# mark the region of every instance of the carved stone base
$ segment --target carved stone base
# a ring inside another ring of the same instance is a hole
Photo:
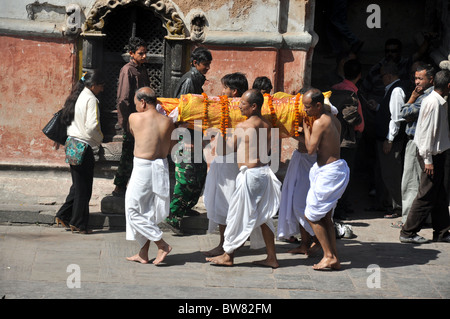
[[[125,213],[125,197],[107,196],[101,200],[101,212],[105,214],[119,214],[124,215]]]
[[[101,152],[99,152],[99,156],[100,160],[105,161],[120,161],[121,154],[122,150],[122,142],[120,141],[114,141],[116,142],[103,143],[101,148]]]

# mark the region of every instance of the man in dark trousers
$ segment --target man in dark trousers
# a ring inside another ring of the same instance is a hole
[[[123,137],[122,152],[119,164],[114,181],[116,186],[113,192],[114,196],[124,197],[125,195],[127,184],[132,172],[133,164],[134,136],[129,132],[128,121],[129,115],[137,111],[134,102],[134,96],[137,89],[149,86],[150,84],[148,73],[144,65],[147,55],[147,45],[141,38],[130,38],[128,45],[125,48],[130,56],[130,61],[122,67],[120,72],[117,93],[118,123],[123,130]]]
[[[433,233],[433,241],[450,242],[450,221],[448,205],[448,195],[445,189],[444,180],[446,150],[450,149],[450,133],[448,119],[448,102],[444,99],[450,93],[450,70],[442,70],[437,73],[434,79],[434,89],[422,102],[415,133],[414,141],[418,149],[418,157],[422,170],[418,193],[411,206],[410,211],[400,233],[399,242],[419,244],[426,243],[429,241],[418,234],[427,218],[431,214]]]
[[[175,184],[170,205],[170,213],[166,221],[176,231],[180,231],[180,223],[183,216],[188,215],[195,215],[199,214],[191,209],[197,204],[205,183],[207,171],[207,164],[204,159],[202,154],[196,157],[194,153],[195,147],[195,143],[202,143],[203,141],[194,141],[194,129],[188,128],[190,134],[191,140],[190,144],[185,143],[180,136],[179,147],[182,158],[184,159],[179,162],[175,161]],[[191,69],[187,73],[183,75],[174,93],[174,97],[178,98],[182,95],[189,94],[203,94],[203,85],[206,79],[205,75],[209,70],[212,59],[212,55],[208,49],[202,47],[198,47],[192,52],[191,59]]]
[[[376,127],[377,149],[378,162],[380,171],[378,172],[380,177],[379,183],[377,191],[377,195],[381,203],[383,202],[383,194],[381,190],[385,190],[391,201],[387,213],[383,216],[386,218],[392,218],[400,216],[393,210],[401,208],[402,201],[401,192],[401,186],[403,162],[404,137],[405,133],[404,128],[404,121],[401,115],[401,107],[404,105],[406,96],[406,82],[402,82],[399,78],[399,73],[397,65],[392,62],[388,62],[380,70],[382,79],[385,86],[385,94],[380,104],[376,113]]]

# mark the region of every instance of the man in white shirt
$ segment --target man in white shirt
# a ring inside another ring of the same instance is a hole
[[[392,227],[401,228],[406,221],[411,205],[417,194],[420,181],[420,176],[422,171],[417,156],[417,148],[414,139],[417,122],[422,102],[434,89],[433,83],[435,72],[433,65],[421,63],[417,65],[414,76],[415,87],[406,103],[402,108],[401,113],[407,124],[405,130],[407,143],[405,148],[404,163],[401,190],[402,188],[402,220],[392,224]]]
[[[385,87],[385,95],[378,108],[376,115],[376,124],[377,152],[379,163],[381,181],[377,190],[377,194],[381,203],[383,202],[382,194],[381,190],[385,189],[392,201],[392,206],[388,207],[388,212],[395,209],[400,209],[402,201],[401,191],[404,139],[404,128],[401,128],[401,123],[405,121],[401,116],[401,109],[405,102],[405,95],[404,83],[399,79],[397,66],[391,62],[383,66],[380,71]],[[383,217],[388,218],[399,217],[395,213],[388,214]]]
[[[450,148],[450,135],[448,119],[448,102],[444,99],[450,93],[450,71],[446,70],[442,70],[436,74],[434,82],[434,89],[429,96],[424,99],[421,106],[414,139],[418,149],[418,158],[423,171],[421,175],[420,183],[418,193],[412,205],[407,219],[400,233],[400,241],[403,243],[414,243],[419,244],[428,242],[428,240],[422,237],[417,234],[421,229],[427,217],[431,214],[433,231],[433,241],[437,241],[450,242],[450,220],[448,206],[448,195],[443,184],[445,168],[445,151]]]

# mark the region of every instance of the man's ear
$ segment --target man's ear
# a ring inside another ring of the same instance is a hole
[[[238,90],[236,89],[232,89],[232,95],[233,97],[237,97]]]

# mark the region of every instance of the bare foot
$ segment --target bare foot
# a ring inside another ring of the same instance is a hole
[[[321,249],[321,245],[319,243],[313,242],[311,246],[307,249],[306,255],[308,255],[308,257],[311,257],[317,254]]]
[[[313,268],[315,270],[339,270],[341,267],[339,260],[335,257],[324,257],[319,263],[314,265]]]
[[[158,244],[158,249],[157,256],[153,262],[153,264],[157,265],[163,261],[167,255],[171,252],[172,248],[171,246],[164,242],[163,244],[159,245]]]
[[[229,266],[233,266],[233,256],[226,253],[222,253],[224,254],[214,257],[210,258],[206,258],[206,261],[208,261],[218,265]]]
[[[223,251],[222,245],[220,245],[208,251],[202,252],[206,257],[213,257],[218,256],[224,254],[224,249]]]
[[[288,251],[288,253],[295,254],[307,254],[308,250],[308,247],[302,243],[301,245],[295,248]]]
[[[254,261],[253,264],[266,267],[270,267],[275,269],[279,267],[279,265],[277,259],[271,258],[267,257],[269,258],[267,258],[263,260],[258,261]]]
[[[127,260],[132,261],[138,262],[143,264],[147,264],[149,262],[148,257],[149,256],[145,257],[146,256],[142,257],[138,254],[135,255],[131,257],[126,257]]]

